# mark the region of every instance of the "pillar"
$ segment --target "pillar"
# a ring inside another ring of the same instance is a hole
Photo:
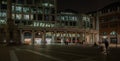
[[[24,42],[24,35],[22,31],[22,29],[20,29],[21,41],[22,45]]]
[[[33,29],[32,31],[32,45],[34,45],[35,39],[35,33]]]
[[[46,45],[46,39],[45,41],[46,37],[46,31],[44,30],[42,34],[42,44],[45,45]]]

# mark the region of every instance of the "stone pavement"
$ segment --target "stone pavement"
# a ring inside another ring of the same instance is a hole
[[[72,45],[46,45],[48,46],[44,45],[40,45],[42,46],[1,46],[0,49],[0,61],[119,61],[120,53],[120,48],[111,47],[109,50],[109,54],[107,55],[106,55],[102,53],[101,52],[99,47],[92,47],[84,46],[76,45],[78,46]]]
[[[0,61],[10,61],[10,57],[9,50],[11,48],[4,46],[0,46]]]

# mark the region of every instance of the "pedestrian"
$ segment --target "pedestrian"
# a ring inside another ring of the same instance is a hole
[[[104,53],[107,54],[108,54],[109,44],[108,40],[106,38],[104,41]]]

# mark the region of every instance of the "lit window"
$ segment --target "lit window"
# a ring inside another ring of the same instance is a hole
[[[29,20],[29,15],[27,13],[25,16],[24,14],[24,19],[27,20]]]
[[[109,34],[111,35],[116,35],[118,34],[114,31]]]
[[[23,10],[23,12],[27,13],[30,12],[29,8],[28,7],[24,7]]]
[[[12,10],[14,13],[14,7],[16,6],[12,6]]]
[[[15,19],[15,14],[12,14],[12,19]]]
[[[33,20],[33,15],[31,15],[31,20]]]
[[[50,24],[46,24],[46,27],[50,27]]]
[[[0,24],[6,24],[6,21],[2,19],[0,19]]]
[[[22,7],[20,6],[16,6],[15,10],[17,11],[15,12],[22,12]]]
[[[7,17],[6,12],[0,12],[0,17],[6,17],[6,15]]]
[[[7,4],[7,1],[2,1],[2,4]]]
[[[22,15],[20,14],[16,14],[16,19],[22,19]]]
[[[49,7],[53,7],[55,5],[48,3],[43,3],[42,6]]]

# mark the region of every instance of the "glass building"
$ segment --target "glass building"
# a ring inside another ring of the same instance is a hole
[[[57,0],[11,0],[13,1],[7,0],[0,0],[0,42],[5,41],[9,43],[9,42],[13,42],[21,44],[35,45],[48,44],[55,44],[57,43],[64,44],[64,42],[68,42],[72,44],[73,43],[78,43],[83,42],[83,39],[87,43],[93,44],[94,43],[96,39],[95,37],[98,33],[95,27],[94,28],[95,24],[94,18],[93,20],[92,17],[85,15],[81,15],[76,13],[70,12],[63,12],[57,13]],[[89,36],[86,36],[87,35]]]

